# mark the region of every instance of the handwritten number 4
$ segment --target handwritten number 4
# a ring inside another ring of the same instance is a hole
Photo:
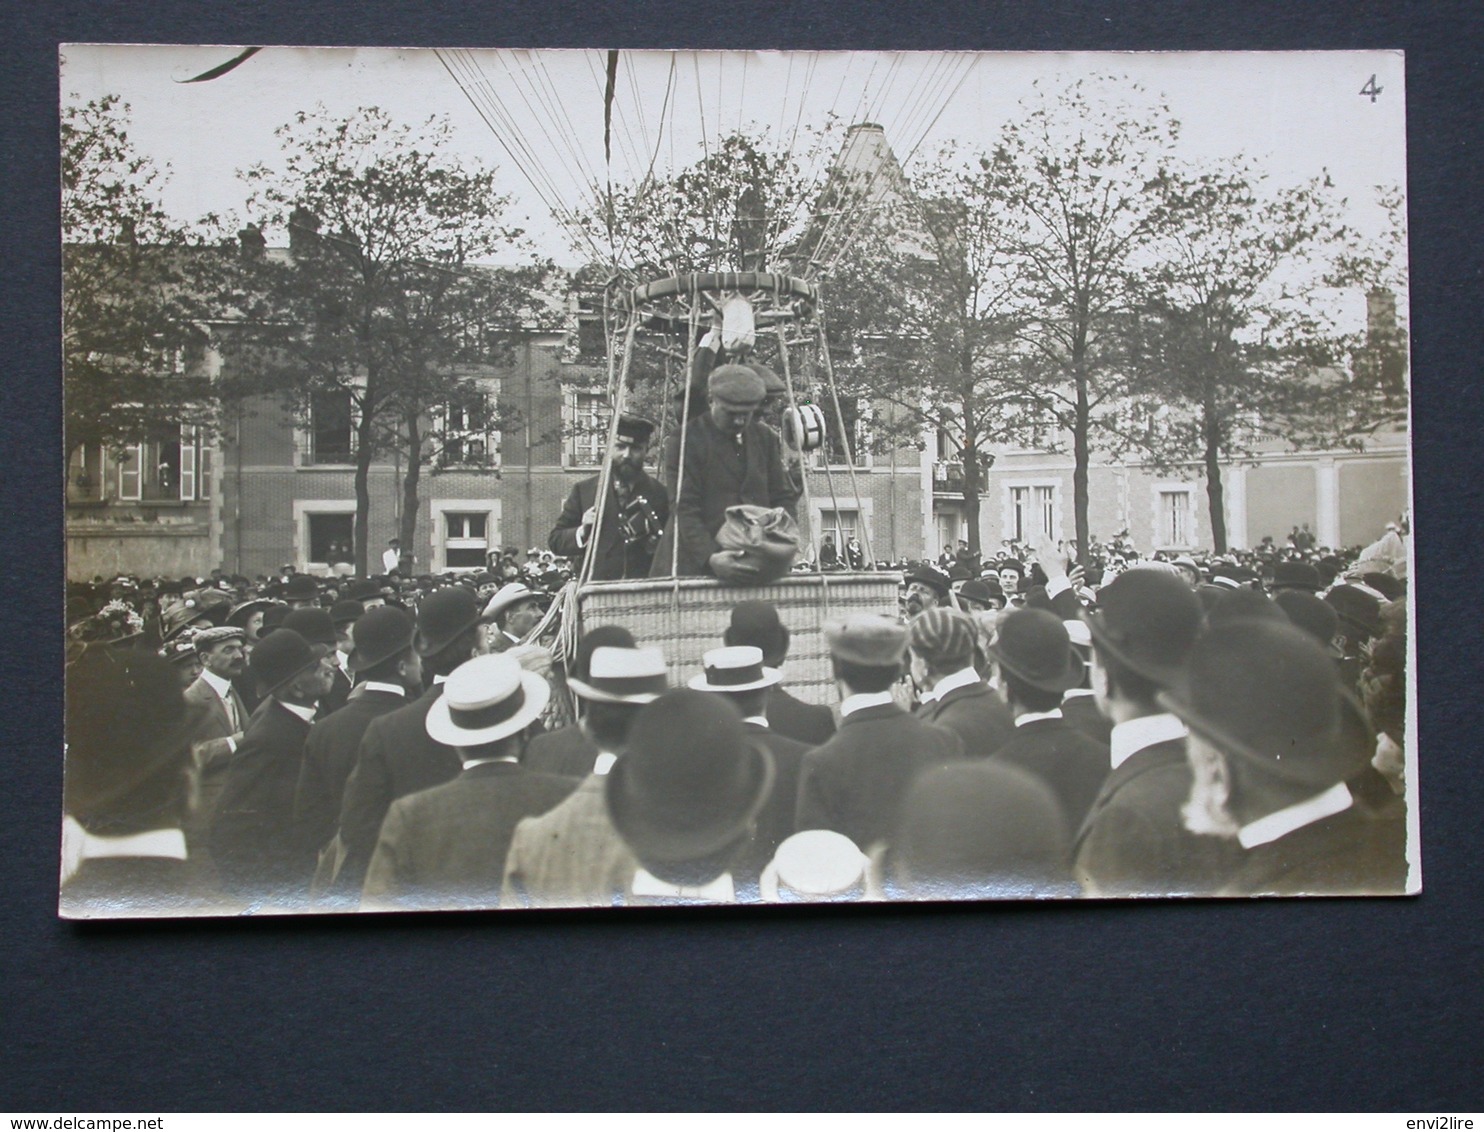
[[[1372,74],[1366,84],[1358,93],[1362,96],[1368,96],[1374,105],[1379,95],[1383,92],[1383,88],[1376,83],[1376,75]]]

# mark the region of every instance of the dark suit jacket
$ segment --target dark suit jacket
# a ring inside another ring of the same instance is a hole
[[[541,733],[530,740],[522,757],[522,763],[529,771],[582,779],[593,773],[600,751],[577,724],[572,724],[553,731]]]
[[[1106,748],[1109,744],[1113,723],[1098,709],[1095,696],[1088,695],[1078,696],[1064,697],[1061,709],[1067,724]]]
[[[649,577],[654,556],[653,541],[626,544],[621,530],[620,515],[622,507],[612,483],[603,510],[601,530],[597,538],[597,559],[592,576],[595,580]],[[548,539],[548,546],[554,553],[574,560],[574,573],[580,568],[578,564],[592,548],[591,538],[586,548],[577,546],[577,535],[582,525],[582,515],[596,503],[599,477],[595,476],[575,484],[567,498],[560,516]],[[662,483],[643,473],[635,484],[634,493],[648,501],[658,522],[656,531],[662,531],[669,520],[669,495]]]
[[[229,763],[221,796],[210,829],[210,850],[225,889],[236,896],[293,902],[305,899],[315,862],[312,851],[296,839],[293,818],[294,797],[310,725],[270,696],[253,719]]]
[[[425,731],[426,714],[443,690],[440,683],[427,690],[421,698],[371,721],[363,735],[354,770],[347,781],[338,828],[346,856],[335,882],[334,891],[342,895],[359,893],[388,808],[400,797],[446,783],[461,774],[462,761],[455,749],[434,741]]]
[[[476,765],[442,785],[402,798],[390,806],[364,883],[363,908],[497,908],[507,854],[516,824],[524,818],[546,813],[570,795],[580,783],[577,779],[532,772],[516,762],[498,762]]]
[[[295,816],[303,842],[317,851],[325,846],[335,834],[344,798],[346,784],[356,765],[360,744],[367,728],[373,720],[407,704],[407,697],[383,690],[369,691],[362,685],[352,693],[344,708],[313,724],[306,739],[304,761],[296,791]]]
[[[1356,806],[1308,825],[1266,844],[1240,851],[1240,864],[1221,891],[1222,895],[1396,894],[1404,891],[1407,877],[1406,834],[1404,817],[1378,817]]]
[[[671,575],[671,539],[679,538],[678,576],[710,575],[709,557],[720,548],[715,538],[724,521],[726,508],[743,503],[767,507],[783,507],[793,514],[797,498],[784,471],[780,439],[765,426],[755,421],[744,430],[740,446],[705,414],[692,419],[687,430],[683,483],[679,483],[674,516],[654,557],[653,576]]]
[[[954,732],[961,740],[966,758],[981,758],[990,756],[1014,735],[1014,723],[1009,708],[986,684],[978,683],[952,689],[938,700],[922,703],[915,714],[919,720]]]
[[[341,709],[347,702],[353,686],[349,677],[343,670],[337,667],[331,689],[319,702],[315,717],[316,721],[322,720]]]
[[[1236,842],[1187,832],[1182,823],[1181,808],[1190,796],[1192,779],[1183,739],[1164,742],[1139,750],[1110,772],[1092,806],[1073,847],[1074,873],[1088,895],[1110,896],[1167,895],[1204,895],[1216,892],[1228,879],[1236,865]]]
[[[1068,831],[1079,830],[1110,771],[1109,751],[1067,724],[1064,720],[1049,719],[1032,721],[1016,728],[1010,739],[996,751],[991,760],[1016,766],[1040,780],[1050,789],[1063,813]]]
[[[963,758],[963,747],[956,734],[917,719],[892,703],[860,709],[845,717],[834,738],[805,755],[801,776],[796,830],[831,829],[851,838],[863,851],[895,834],[902,803],[912,782],[924,770]]]
[[[758,883],[762,872],[771,861],[779,845],[795,832],[799,782],[808,746],[754,722],[745,722],[744,727],[750,737],[768,751],[773,761],[775,778],[771,795],[756,819],[752,837],[731,866],[737,896],[739,900],[754,901],[758,899]]]
[[[775,685],[769,692],[765,709],[770,728],[775,732],[811,746],[816,746],[828,740],[836,731],[834,716],[828,706],[805,703],[793,696],[780,685]]]

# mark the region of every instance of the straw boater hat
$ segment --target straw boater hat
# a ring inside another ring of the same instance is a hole
[[[600,646],[594,649],[588,662],[586,679],[571,674],[566,681],[574,693],[587,700],[606,703],[646,704],[655,700],[668,689],[667,667],[662,651],[658,648]]]
[[[485,745],[518,733],[538,718],[550,699],[550,688],[546,681],[502,653],[473,657],[453,672],[443,686],[443,693],[430,708],[424,724],[427,734],[436,741],[452,747],[473,747]]]
[[[798,832],[783,841],[759,878],[759,896],[767,903],[820,902],[859,898],[863,893],[869,859],[850,838],[835,831],[817,829]]]
[[[503,611],[519,602],[539,596],[522,582],[511,582],[499,589],[490,599],[480,616],[481,621],[492,622]]]
[[[722,693],[734,693],[755,690],[775,685],[781,681],[782,675],[780,669],[764,666],[762,650],[754,646],[729,646],[709,650],[703,656],[703,672],[688,681],[688,686],[693,689]]]

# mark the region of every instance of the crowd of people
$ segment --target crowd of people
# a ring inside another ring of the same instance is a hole
[[[376,909],[530,907],[1005,897],[1382,893],[1406,890],[1407,546],[1400,524],[1367,549],[1264,544],[1249,553],[1141,558],[1125,544],[1100,548],[1086,570],[1051,543],[986,559],[886,564],[902,576],[899,607],[825,624],[835,702],[806,704],[788,692],[789,631],[770,602],[740,599],[696,675],[677,687],[666,642],[638,640],[625,625],[588,625],[570,657],[532,641],[573,567],[550,551],[498,555],[488,570],[440,576],[311,577],[287,569],[271,578],[114,579],[70,586],[62,910],[74,916]]]

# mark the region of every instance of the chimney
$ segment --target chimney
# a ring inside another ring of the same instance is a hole
[[[266,247],[266,240],[259,226],[250,225],[239,230],[237,236],[239,241],[241,257],[245,260],[254,260],[263,258]]]
[[[293,210],[289,218],[290,254],[296,259],[307,254],[317,241],[321,220],[311,211],[301,206]]]

